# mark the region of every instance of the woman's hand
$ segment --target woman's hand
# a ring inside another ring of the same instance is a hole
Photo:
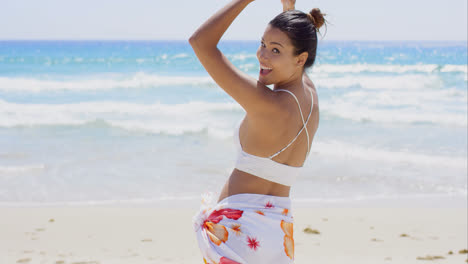
[[[285,11],[294,10],[295,8],[295,2],[297,1],[293,0],[281,0],[283,7],[283,11]]]

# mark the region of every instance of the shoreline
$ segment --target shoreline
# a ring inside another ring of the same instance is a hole
[[[374,208],[468,208],[468,204],[467,195],[433,195],[417,195],[405,196],[383,197],[364,197],[360,199],[345,198],[337,199],[318,199],[312,198],[304,199],[291,196],[292,208]],[[154,208],[184,208],[188,209],[195,208],[199,208],[203,191],[196,197],[175,197],[172,199],[155,199],[151,200],[147,199],[119,200],[76,202],[35,203],[25,202],[0,202],[0,209],[5,208],[55,208],[68,207],[72,208],[89,207],[110,207],[108,208],[121,207]],[[219,194],[214,193],[216,198]]]

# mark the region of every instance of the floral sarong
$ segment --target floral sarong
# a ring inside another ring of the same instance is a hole
[[[228,197],[216,204],[212,193],[204,193],[200,210],[193,218],[193,222],[199,246],[205,263],[214,264],[259,264],[265,263],[286,264],[294,263],[293,217],[291,210],[291,202],[290,197],[283,197],[248,193],[236,194]]]

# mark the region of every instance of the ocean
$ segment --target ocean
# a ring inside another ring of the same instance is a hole
[[[232,171],[236,155],[233,139],[234,126],[245,114],[244,110],[213,82],[199,62],[187,41],[0,41],[0,206],[41,206],[107,204],[149,204],[176,201],[183,203],[198,203],[201,194],[207,191],[219,192]],[[320,124],[312,145],[311,153],[291,192],[291,199],[300,202],[369,201],[388,198],[457,197],[467,199],[467,42],[383,42],[330,41],[319,41],[316,63],[308,72],[317,89],[320,108]],[[253,77],[258,77],[259,66],[256,56],[259,41],[224,41],[218,46],[236,66]]]

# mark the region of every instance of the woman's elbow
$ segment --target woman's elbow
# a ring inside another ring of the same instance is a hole
[[[188,40],[190,44],[194,49],[198,46],[201,46],[199,45],[200,41],[200,37],[198,33],[198,31],[194,32],[190,37],[189,40]]]
[[[188,41],[192,47],[196,44],[197,38],[196,34],[192,34],[188,40]]]

